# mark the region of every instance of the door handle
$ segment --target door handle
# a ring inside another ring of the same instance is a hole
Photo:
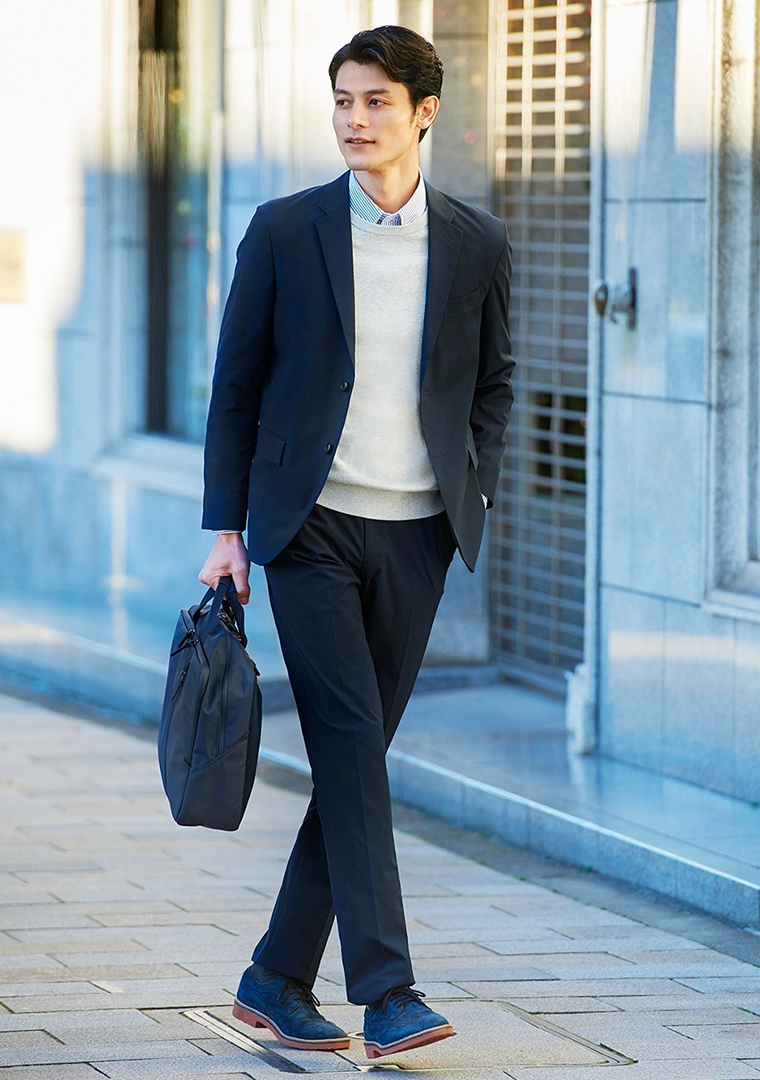
[[[628,282],[610,285],[604,280],[598,281],[594,286],[592,295],[596,312],[601,317],[607,316],[612,323],[618,323],[617,314],[625,315],[628,328],[632,329],[636,328],[637,305],[637,272],[635,268],[631,267],[628,272]]]

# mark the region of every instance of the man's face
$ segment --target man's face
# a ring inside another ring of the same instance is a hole
[[[428,118],[423,107],[414,114],[407,86],[391,81],[378,63],[360,64],[347,60],[339,69],[336,79],[333,125],[341,152],[349,169],[358,171],[378,169],[398,161],[409,155],[417,155],[420,126],[428,126]]]

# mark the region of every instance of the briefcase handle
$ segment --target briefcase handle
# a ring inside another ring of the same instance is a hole
[[[206,623],[207,627],[213,625],[218,616],[223,601],[226,597],[234,618],[243,648],[247,646],[247,637],[245,631],[243,608],[237,598],[236,590],[231,576],[220,577],[216,590],[210,587],[204,596],[197,609],[198,613],[202,611],[209,599],[213,596],[213,599]]]

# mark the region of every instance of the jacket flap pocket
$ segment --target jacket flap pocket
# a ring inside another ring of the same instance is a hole
[[[462,309],[479,302],[482,296],[482,290],[479,288],[466,294],[450,297],[447,301],[444,312],[449,313]]]
[[[474,439],[471,428],[468,426],[466,438],[466,443],[468,451],[474,467],[477,471],[479,461]]]
[[[256,455],[276,465],[281,464],[286,444],[286,439],[259,425],[256,446]]]

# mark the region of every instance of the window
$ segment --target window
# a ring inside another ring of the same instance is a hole
[[[219,194],[221,77],[219,7],[207,0],[139,0],[139,140],[145,199],[147,299],[146,326],[147,384],[146,429],[198,442],[203,438],[209,381],[218,317]]]

